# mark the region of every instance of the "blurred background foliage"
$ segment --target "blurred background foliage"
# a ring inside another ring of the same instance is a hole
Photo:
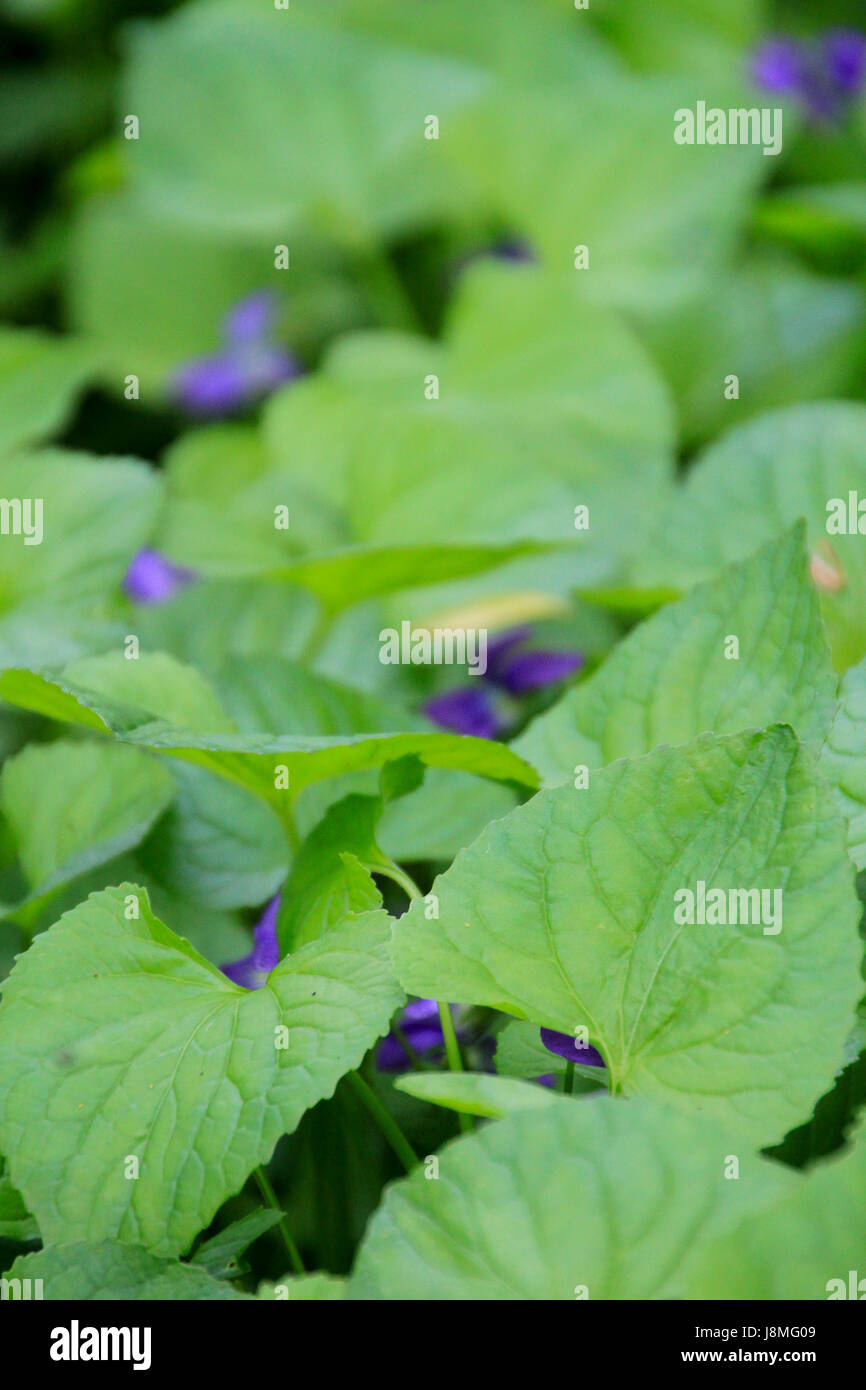
[[[755,54],[778,35],[818,45],[828,29],[866,30],[861,1],[782,0],[591,0],[586,12],[563,0],[290,0],[200,0],[182,5],[111,0],[0,0],[0,485],[8,496],[40,486],[65,518],[68,539],[19,571],[0,569],[0,662],[55,666],[107,650],[127,632],[203,672],[243,731],[318,734],[418,726],[420,703],[453,682],[453,673],[380,665],[376,637],[384,622],[456,613],[497,630],[528,621],[545,645],[580,650],[590,672],[636,618],[806,513],[815,544],[823,527],[823,499],[866,470],[866,87],[830,116],[817,116],[795,88],[771,95],[754,81]],[[217,963],[243,951],[255,913],[285,877],[285,845],[268,807],[203,773],[174,769],[174,802],[140,844],[53,893],[26,922],[32,933],[93,890],[127,875],[150,888],[156,910]],[[342,1086],[283,1144],[275,1166],[317,1266],[342,1272],[393,1162]],[[511,790],[454,773],[436,773],[382,819],[381,843],[396,859],[418,863],[422,882],[516,798]],[[274,340],[299,369],[278,388],[198,413],[178,385],[182,371],[219,353],[232,308],[263,289],[275,300]],[[672,141],[673,110],[693,103],[784,106],[786,139],[778,159],[753,148],[681,148]],[[852,538],[838,546],[847,587],[822,594],[837,667],[866,655],[866,568]],[[782,1155],[800,1164],[837,1146],[864,1089],[860,1039],[837,1088]],[[431,556],[381,555],[388,547],[456,541],[484,545],[533,541],[558,547],[430,582]],[[151,545],[203,578],[162,604],[138,603],[122,583],[137,552]],[[357,569],[287,589],[269,570],[356,544],[377,548],[369,592],[359,592]],[[452,1131],[452,1119],[386,1088],[422,1153]],[[58,734],[46,719],[2,712],[0,759]],[[362,775],[312,788],[298,814],[307,830],[337,795],[372,787]],[[22,887],[14,835],[0,814],[0,898],[14,902]],[[22,942],[14,919],[0,932],[0,979]],[[510,711],[519,729],[548,698],[539,692]],[[292,531],[274,538],[273,506],[289,498]],[[589,505],[593,527],[575,543],[574,504]],[[430,373],[443,384],[435,416],[422,393]],[[275,1242],[258,1272],[282,1273]],[[575,245],[589,246],[590,271],[574,269]],[[785,482],[782,515],[768,503],[778,477]],[[729,372],[742,381],[738,402],[723,395]],[[440,119],[439,141],[423,140],[428,115]],[[286,245],[291,267],[275,269],[275,248]],[[123,138],[129,115],[140,121],[139,139]],[[249,1195],[230,1203],[229,1219],[249,1209]]]

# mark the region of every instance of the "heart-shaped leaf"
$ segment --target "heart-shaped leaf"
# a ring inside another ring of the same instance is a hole
[[[35,941],[6,982],[0,1007],[0,1095],[2,1142],[12,1178],[37,1218],[47,1243],[115,1238],[144,1244],[156,1254],[182,1253],[227,1197],[238,1190],[257,1164],[268,1159],[279,1136],[293,1130],[307,1109],[332,1093],[341,1075],[358,1065],[403,999],[388,963],[389,918],[383,912],[369,912],[284,960],[257,992],[238,988],[153,915],[145,892],[125,884],[92,896]]]
[[[756,1142],[772,1142],[805,1116],[838,1069],[861,989],[857,925],[859,909],[844,846],[844,826],[811,757],[784,726],[762,734],[710,737],[593,772],[588,790],[565,785],[545,792],[490,826],[434,884],[440,917],[431,920],[417,902],[395,926],[396,974],[407,990],[422,996],[497,1007],[569,1034],[582,1027],[606,1060],[613,1089],[736,1121]]]

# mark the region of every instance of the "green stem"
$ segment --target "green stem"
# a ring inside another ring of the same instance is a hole
[[[278,814],[286,836],[292,859],[300,847],[300,836],[295,819],[294,812],[290,803],[279,806]]]
[[[396,863],[390,862],[386,865],[377,863],[366,866],[372,871],[390,879],[405,891],[410,900],[420,899],[423,895],[412,879]]]
[[[345,1079],[352,1087],[358,1099],[374,1119],[387,1142],[400,1160],[408,1173],[412,1172],[420,1161],[396,1121],[358,1072],[349,1072]]]
[[[449,1069],[457,1074],[464,1069],[450,1005],[444,1001],[437,1001],[437,1004]],[[389,878],[403,888],[411,900],[422,899],[421,891],[409,875],[391,861],[387,866],[375,865],[373,870]],[[461,1131],[465,1133],[473,1130],[473,1119],[465,1112],[458,1112],[458,1120]]]
[[[573,1094],[574,1089],[575,1071],[575,1065],[573,1061],[567,1061],[564,1079],[563,1089],[566,1094]]]
[[[280,1213],[280,1220],[278,1224],[292,1267],[297,1274],[303,1275],[306,1271],[298,1249],[291,1234],[286,1217],[279,1204],[274,1190],[264,1166],[260,1165],[254,1171],[253,1175],[265,1202],[267,1206]]]
[[[461,1073],[464,1069],[450,1004],[442,1001],[437,1001],[439,1016],[443,1034],[448,1065],[452,1073]],[[472,1117],[463,1111],[458,1111],[457,1116],[460,1130],[464,1133],[472,1132],[474,1127]]]

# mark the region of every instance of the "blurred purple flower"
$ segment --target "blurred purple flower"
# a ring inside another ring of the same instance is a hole
[[[755,80],[769,92],[792,93],[796,92],[805,79],[808,69],[806,54],[800,43],[792,39],[780,38],[767,40],[753,55],[751,69]]]
[[[513,721],[496,691],[503,691],[511,697],[518,697],[560,682],[584,665],[584,657],[576,652],[523,648],[532,638],[532,627],[522,626],[502,633],[489,642],[487,650],[487,668],[482,677],[485,684],[459,688],[434,697],[422,705],[422,711],[439,726],[461,734],[492,738],[505,731]]]
[[[252,951],[238,960],[224,964],[221,968],[224,974],[235,983],[251,990],[262,987],[268,975],[279,963],[279,952],[276,934],[276,924],[281,894],[277,894],[266,906],[254,930],[254,943]]]
[[[590,1046],[581,1047],[577,1046],[575,1038],[569,1034],[542,1027],[540,1031],[542,1043],[548,1051],[562,1058],[568,1062],[576,1062],[583,1065],[605,1067],[604,1059],[596,1049]]]
[[[839,120],[866,84],[866,35],[854,30],[828,30],[818,44],[787,38],[775,38],[765,41],[754,53],[751,60],[751,73],[756,82],[767,91],[790,96],[814,119],[827,122]]]
[[[510,694],[517,696],[557,683],[570,675],[584,664],[584,658],[578,652],[564,652],[539,650],[516,654],[503,673],[501,682]]]
[[[130,564],[123,581],[127,595],[136,603],[159,603],[165,601],[198,577],[194,571],[174,564],[156,550],[145,548],[138,552]]]
[[[863,86],[866,78],[866,35],[855,30],[833,30],[825,36],[824,53],[828,72],[831,79],[839,90],[855,95],[859,93]]]
[[[440,727],[460,734],[492,739],[505,728],[506,722],[498,710],[491,692],[480,686],[458,688],[431,699],[422,706],[422,711]]]
[[[230,414],[267,395],[283,383],[300,375],[301,369],[295,358],[285,349],[273,343],[271,333],[275,312],[274,298],[267,292],[259,292],[240,301],[227,315],[223,325],[224,349],[220,352],[192,360],[178,370],[171,385],[171,394],[189,414],[200,417],[217,417]]]

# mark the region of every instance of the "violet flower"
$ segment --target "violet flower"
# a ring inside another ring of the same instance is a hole
[[[584,658],[579,652],[550,650],[526,647],[532,636],[531,627],[523,626],[502,633],[487,645],[487,667],[480,682],[435,696],[422,706],[422,711],[439,726],[464,735],[493,738],[502,733],[514,722],[515,708],[501,696],[517,698],[560,682],[584,665]]]
[[[866,34],[850,29],[828,30],[819,42],[808,42],[787,38],[774,38],[766,41],[754,53],[751,60],[751,73],[756,82],[767,91],[792,97],[813,120],[827,123],[840,121],[866,85]]]
[[[271,334],[275,313],[274,297],[265,291],[249,296],[235,305],[226,317],[223,326],[224,348],[220,352],[192,360],[177,371],[170,388],[171,394],[189,414],[205,418],[229,415],[259,400],[285,382],[300,375],[301,367],[287,350],[273,343]]]
[[[542,1027],[540,1031],[542,1043],[548,1051],[568,1062],[574,1062],[589,1066],[605,1067],[605,1063],[601,1054],[591,1046],[579,1047],[573,1035]]]
[[[497,707],[492,692],[480,686],[472,687],[462,687],[435,697],[425,703],[423,709],[430,719],[440,727],[461,734],[491,739],[503,731],[507,724],[507,720]]]
[[[163,603],[198,577],[194,571],[174,564],[156,550],[145,548],[138,552],[129,565],[123,583],[127,595],[134,601],[140,603]]]
[[[224,964],[221,968],[224,974],[235,983],[251,990],[262,987],[270,973],[279,962],[279,952],[276,934],[276,924],[280,901],[279,892],[267,905],[254,929],[254,948],[245,956],[235,961]]]

